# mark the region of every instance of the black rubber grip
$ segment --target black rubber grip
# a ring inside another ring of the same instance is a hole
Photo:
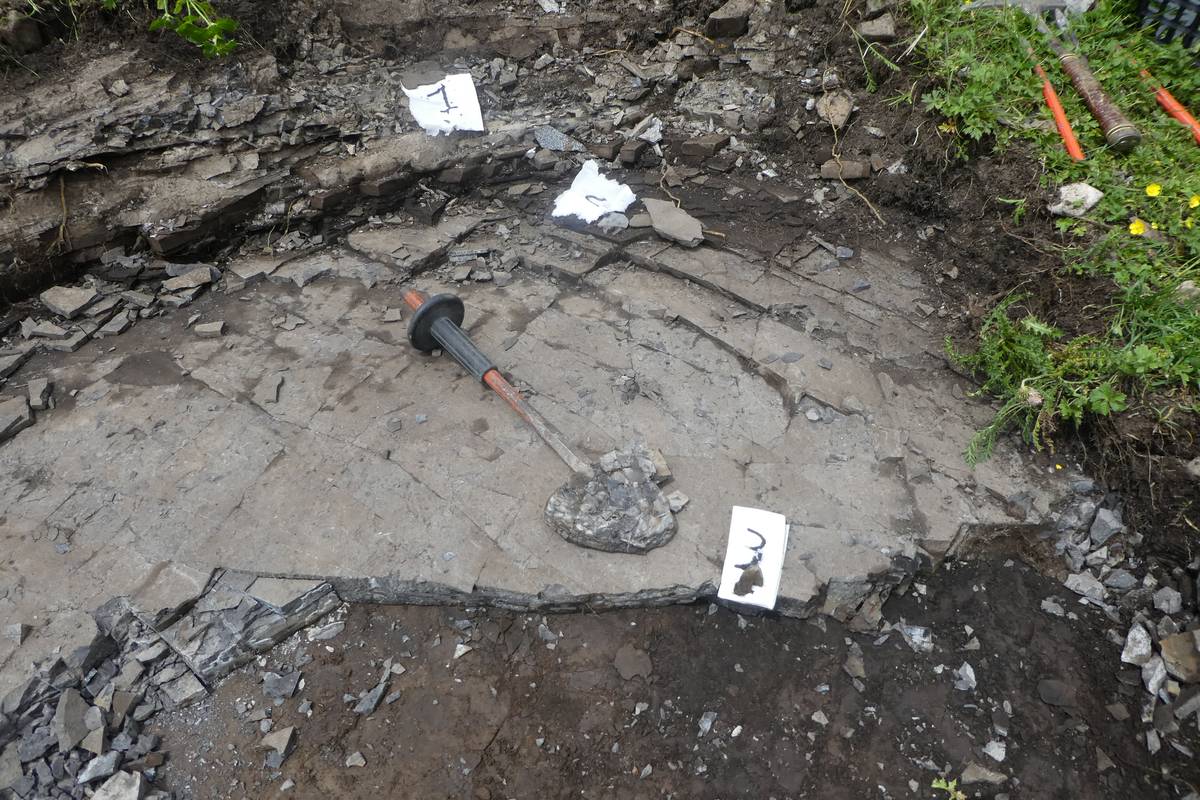
[[[449,317],[440,317],[434,321],[431,327],[431,334],[441,346],[444,352],[448,353],[465,369],[477,379],[482,381],[485,374],[496,366],[473,343],[464,331]]]

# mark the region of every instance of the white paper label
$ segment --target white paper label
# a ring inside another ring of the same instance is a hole
[[[570,187],[556,198],[552,216],[557,217],[574,215],[589,223],[594,222],[606,213],[613,212],[623,212],[636,200],[636,196],[628,186],[600,175],[598,161],[590,160],[583,164]]]
[[[474,81],[469,73],[449,75],[436,83],[419,86],[414,89],[402,87],[409,100],[410,113],[425,132],[434,135],[460,130],[467,131],[485,131]]]
[[[730,601],[770,609],[774,608],[778,596],[788,535],[787,518],[777,513],[748,507],[734,506],[732,510],[727,552],[724,563],[718,597]]]

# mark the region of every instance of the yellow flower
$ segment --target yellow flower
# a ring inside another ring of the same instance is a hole
[[[1200,207],[1200,194],[1194,194],[1189,198],[1188,207],[1192,209]]]
[[[1130,234],[1136,236],[1140,236],[1144,234],[1146,230],[1146,225],[1140,218],[1134,218],[1128,227]]]
[[[1188,230],[1192,229],[1194,224],[1193,219],[1190,217],[1184,220],[1184,225]]]
[[[1145,191],[1146,195],[1150,197],[1156,197],[1161,194],[1162,188],[1160,184],[1152,183],[1146,186]]]

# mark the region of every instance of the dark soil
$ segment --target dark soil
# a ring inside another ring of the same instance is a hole
[[[768,617],[748,618],[710,605],[558,617],[543,617],[482,609],[359,606],[349,610],[344,632],[331,641],[309,643],[302,633],[255,666],[238,671],[204,704],[153,721],[171,757],[158,780],[183,797],[277,797],[287,779],[295,784],[285,796],[358,798],[707,797],[934,798],[930,783],[941,774],[954,779],[972,762],[1013,776],[1005,785],[966,785],[970,797],[1063,798],[1166,798],[1200,779],[1195,760],[1168,748],[1151,762],[1137,734],[1142,691],[1137,670],[1121,668],[1098,613],[1067,599],[1060,587],[1019,563],[993,561],[948,566],[925,586],[887,604],[885,618],[932,628],[935,646],[930,654],[915,653],[897,632],[879,638],[851,634],[841,626]],[[278,771],[265,768],[259,724],[247,718],[265,707],[275,727],[296,726],[297,746]],[[400,696],[367,717],[352,712],[359,693],[377,684],[386,658],[404,667],[387,688]],[[276,707],[261,693],[261,672],[302,670],[303,688]],[[845,668],[850,643],[861,648],[865,675],[859,692]],[[965,661],[975,669],[976,690],[956,690],[954,673]],[[1043,702],[1038,685],[1058,680],[1066,707]],[[1054,597],[1079,618],[1053,617],[1038,608],[1045,597]],[[1007,746],[1003,764],[981,751],[993,739]],[[700,736],[699,721],[706,712],[717,713],[709,733]],[[1005,701],[1012,707],[1007,736],[999,735]],[[1105,707],[1116,703],[1133,715],[1122,722]],[[367,765],[347,768],[346,759],[358,751]],[[1099,750],[1116,765],[1099,773]],[[1194,750],[1200,739],[1193,729],[1182,739]],[[459,642],[473,649],[454,659]],[[296,709],[311,702],[311,717]]]

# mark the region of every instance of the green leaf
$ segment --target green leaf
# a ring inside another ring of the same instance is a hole
[[[1105,383],[1093,389],[1089,396],[1089,407],[1092,412],[1104,416],[1124,410],[1127,406],[1125,394],[1113,388],[1111,384]]]
[[[1062,331],[1041,321],[1031,315],[1024,318],[1021,324],[1027,330],[1043,338],[1052,338],[1056,339],[1062,336]]]

